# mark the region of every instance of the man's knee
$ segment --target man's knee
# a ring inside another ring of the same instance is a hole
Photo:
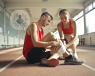
[[[53,32],[50,32],[48,33],[50,38],[52,39],[56,39],[56,37]]]
[[[47,33],[51,36],[53,36],[55,34],[52,32]]]

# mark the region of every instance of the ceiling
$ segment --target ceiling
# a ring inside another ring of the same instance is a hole
[[[83,9],[84,5],[84,2],[88,0],[1,0],[4,2],[5,8],[5,10],[6,8],[8,12],[11,13],[15,10],[25,10],[29,13],[31,22],[36,22],[38,21],[40,17],[43,12],[48,12],[52,15],[54,19],[53,21],[49,26],[45,27],[44,28],[45,31],[44,32],[45,34],[52,31],[53,32],[57,30],[57,25],[59,21],[60,23],[60,19],[58,14],[61,8],[62,9],[68,9],[69,12],[72,18],[72,14],[77,10],[79,10]],[[27,27],[26,25],[25,29]]]

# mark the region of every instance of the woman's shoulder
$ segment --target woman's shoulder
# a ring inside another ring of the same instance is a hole
[[[70,19],[71,21],[71,26],[74,28],[76,25],[76,21],[74,19]]]
[[[73,19],[70,19],[72,23],[73,22],[77,22]]]
[[[62,24],[62,22],[60,22],[56,25],[59,26],[63,25]]]

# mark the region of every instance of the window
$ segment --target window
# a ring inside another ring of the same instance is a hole
[[[90,12],[86,14],[86,27],[87,33],[95,32],[95,9]]]
[[[0,15],[0,33],[4,34],[4,16],[1,12]]]
[[[95,6],[95,0],[93,3],[93,9]]]
[[[84,17],[82,17],[76,21],[77,27],[77,35],[81,35],[84,34]]]
[[[0,6],[0,11],[3,12],[4,12],[4,10],[2,6]]]
[[[54,33],[56,37],[56,38],[60,39],[59,33],[58,30],[55,32]]]
[[[81,11],[78,15],[78,17],[81,17],[83,15],[83,11]]]
[[[92,4],[90,4],[85,10],[86,13],[92,9]]]
[[[77,15],[73,18],[74,20],[78,19],[78,17]]]
[[[7,11],[5,12],[7,17],[8,17],[9,19],[10,15]]]
[[[3,32],[1,26],[0,29],[0,33],[2,33]]]
[[[83,11],[82,11],[75,16],[74,17],[73,19],[76,20],[80,17],[83,16]]]
[[[0,11],[3,11],[1,9],[1,5],[0,7]]]

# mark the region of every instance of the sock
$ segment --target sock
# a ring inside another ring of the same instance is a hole
[[[77,53],[72,54],[77,58],[78,58],[78,57]]]
[[[69,55],[69,56],[65,58],[70,59],[72,58],[72,55]]]

